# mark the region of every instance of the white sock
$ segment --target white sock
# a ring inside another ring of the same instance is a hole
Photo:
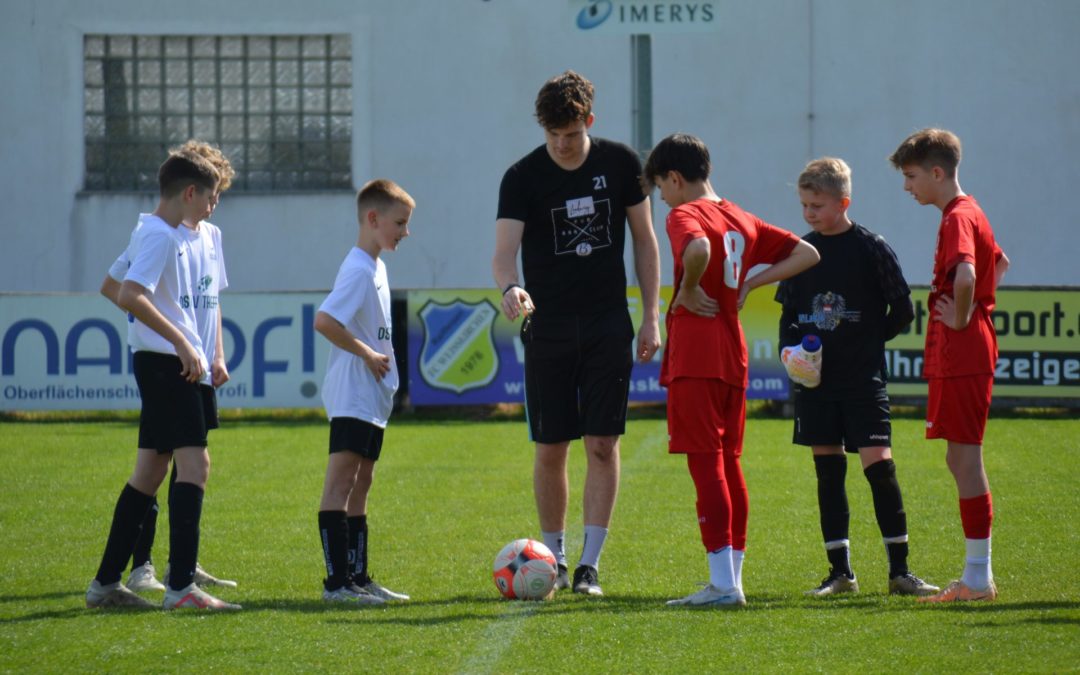
[[[608,533],[608,529],[603,527],[591,525],[585,525],[584,530],[584,541],[582,554],[578,565],[587,565],[598,569],[598,563],[606,537]]]
[[[745,550],[738,550],[732,549],[732,559],[735,584],[739,589],[742,589],[742,573],[743,563],[745,556]]]
[[[965,585],[974,590],[984,590],[988,588],[992,579],[991,562],[991,541],[989,537],[985,539],[966,539],[966,565],[961,580]]]
[[[726,590],[739,586],[736,582],[733,564],[733,550],[730,545],[707,554],[710,573],[710,582],[713,587],[720,590]]]
[[[565,535],[565,531],[551,532],[542,532],[542,536],[543,542],[552,552],[555,556],[558,564],[566,566],[566,560],[564,544]]]

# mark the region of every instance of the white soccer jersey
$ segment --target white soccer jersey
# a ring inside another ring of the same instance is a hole
[[[223,266],[219,242],[213,242],[213,235],[207,227],[209,246],[201,230],[197,232],[183,226],[174,228],[155,215],[142,213],[125,254],[130,264],[124,278],[139,284],[149,291],[151,301],[160,313],[182,332],[198,353],[205,372],[203,384],[211,384],[209,361],[197,317],[197,305],[209,313],[216,311],[218,300],[219,263]],[[134,351],[143,350],[169,354],[176,354],[174,346],[136,318],[129,331],[129,343]],[[216,337],[216,314],[211,334]]]
[[[341,265],[332,290],[319,309],[339,322],[355,337],[376,351],[390,357],[390,371],[378,383],[362,359],[331,344],[327,368],[322,391],[322,398],[328,417],[353,417],[385,429],[393,406],[393,396],[400,384],[391,337],[391,308],[390,293],[385,265],[358,247],[353,247]]]
[[[201,221],[197,231],[181,225],[174,229],[178,240],[188,246],[198,267],[197,276],[193,276],[196,292],[187,296],[195,314],[195,321],[207,361],[212,363],[216,355],[216,342],[218,334],[219,295],[228,285],[223,254],[220,228],[206,221]],[[131,236],[131,243],[110,267],[108,273],[114,280],[123,282],[131,265],[132,245],[136,240],[147,216],[157,218],[148,214],[142,214]],[[133,334],[139,331],[150,331],[147,327],[129,315],[128,341],[135,350],[135,340],[139,340]],[[184,300],[182,295],[178,302],[183,305]],[[170,344],[169,353],[175,353]]]

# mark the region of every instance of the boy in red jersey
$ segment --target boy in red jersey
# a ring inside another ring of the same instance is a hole
[[[989,223],[976,201],[961,190],[956,172],[962,156],[959,137],[947,130],[927,128],[906,138],[888,160],[904,175],[904,187],[921,205],[933,204],[943,211],[936,244],[932,286],[928,302],[933,314],[926,333],[923,375],[929,382],[926,438],[944,438],[947,442],[946,462],[957,484],[962,524],[966,540],[966,565],[962,576],[936,595],[918,599],[927,602],[994,600],[997,595],[990,563],[990,533],[993,514],[991,496],[982,456],[982,441],[990,405],[994,371],[998,354],[991,314],[995,305],[995,291],[1010,263],[996,242]]]
[[[764,222],[715,193],[708,179],[711,167],[708,149],[701,140],[686,134],[674,134],[659,142],[645,163],[643,183],[660,188],[661,197],[672,209],[666,222],[674,260],[675,293],[666,316],[668,339],[662,361],[661,382],[668,390],[669,453],[687,455],[688,467],[696,488],[698,520],[710,570],[710,583],[697,593],[667,603],[673,605],[733,607],[747,604],[740,579],[748,521],[748,495],[740,464],[745,416],[745,392],[748,381],[748,357],[738,313],[751,289],[790,277],[818,263],[817,249],[793,234]],[[770,266],[746,279],[746,271],[761,264]]]

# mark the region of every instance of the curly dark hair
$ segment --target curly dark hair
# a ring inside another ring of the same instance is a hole
[[[548,80],[539,91],[535,104],[535,115],[540,125],[546,129],[559,129],[575,122],[586,120],[591,113],[595,89],[593,84],[583,76],[571,70],[567,71]]]

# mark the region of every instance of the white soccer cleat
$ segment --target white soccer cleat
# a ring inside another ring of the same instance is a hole
[[[740,607],[746,605],[746,600],[742,590],[736,587],[724,590],[717,588],[711,584],[707,584],[699,591],[683,598],[667,601],[666,605],[673,606],[718,607]]]
[[[366,583],[362,583],[355,582],[354,586],[369,594],[387,601],[408,601],[411,596],[393,591],[382,586],[370,578],[366,578]]]
[[[217,578],[205,571],[198,562],[196,562],[195,573],[193,578],[193,582],[201,587],[215,586],[229,588],[236,588],[238,584],[235,581]],[[170,567],[167,566],[163,580],[166,585],[169,583],[170,573]]]
[[[167,589],[163,603],[163,608],[167,610],[178,609],[193,609],[217,611],[233,611],[242,609],[241,605],[223,601],[200,589],[197,584],[193,583],[180,590]]]
[[[85,598],[86,608],[125,607],[148,608],[154,607],[154,604],[141,597],[118,581],[111,584],[102,585],[94,578],[88,588]]]
[[[322,599],[327,602],[352,603],[362,605],[370,605],[374,606],[387,604],[385,599],[374,595],[353,584],[344,586],[334,590],[323,590]]]
[[[152,563],[149,562],[132,570],[125,585],[130,590],[135,592],[150,591],[166,591],[166,586],[156,579],[156,571]]]

